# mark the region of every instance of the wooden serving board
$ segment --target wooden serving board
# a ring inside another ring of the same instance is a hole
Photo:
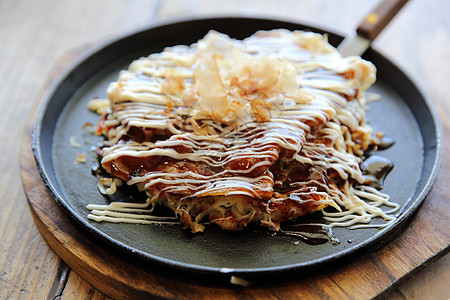
[[[79,275],[105,294],[116,299],[146,299],[150,297],[184,299],[212,298],[217,299],[237,299],[260,298],[283,299],[314,299],[318,298],[339,299],[366,299],[383,295],[403,279],[416,271],[423,265],[448,253],[450,242],[450,212],[449,193],[446,187],[450,179],[450,164],[447,158],[450,153],[449,143],[444,145],[440,172],[431,191],[416,215],[403,232],[388,244],[361,253],[327,270],[316,270],[310,274],[293,274],[286,280],[251,285],[247,287],[233,285],[226,281],[213,281],[187,273],[179,273],[161,266],[143,263],[131,258],[101,242],[79,225],[60,208],[49,193],[38,172],[31,148],[31,131],[34,117],[30,119],[24,135],[20,155],[21,173],[23,185],[35,223],[44,238],[57,255]],[[50,77],[54,78],[58,72],[76,56],[71,53],[62,60]],[[442,116],[445,137],[450,131],[446,116]]]

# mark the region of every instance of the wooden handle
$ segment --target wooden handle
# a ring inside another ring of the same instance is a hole
[[[377,7],[368,14],[362,23],[358,26],[357,30],[357,34],[371,41],[375,39],[384,28],[394,17],[402,8],[409,0],[383,0]]]

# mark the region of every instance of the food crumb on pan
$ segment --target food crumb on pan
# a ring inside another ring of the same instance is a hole
[[[70,146],[74,148],[80,148],[81,146],[81,144],[77,141],[77,137],[75,136],[71,136],[69,140]]]
[[[85,163],[86,161],[86,154],[80,153],[79,152],[76,156],[76,158],[73,164],[73,165],[77,165],[79,163]]]
[[[252,284],[248,281],[240,277],[236,276],[231,276],[230,283],[235,285],[239,285],[245,287],[246,287]]]

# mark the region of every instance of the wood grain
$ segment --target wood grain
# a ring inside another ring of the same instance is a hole
[[[446,220],[440,213],[442,208],[448,214],[449,204],[443,201],[442,195],[433,196],[434,190],[410,227],[398,239],[375,252],[366,253],[360,257],[353,259],[345,266],[331,270],[325,274],[318,274],[310,277],[264,286],[257,285],[244,289],[223,282],[219,284],[210,284],[181,278],[171,273],[167,274],[166,270],[142,265],[133,261],[125,261],[121,254],[111,250],[105,251],[104,247],[75,224],[56,204],[48,194],[33,164],[30,149],[25,146],[30,144],[30,136],[26,132],[21,153],[22,175],[24,186],[37,227],[49,244],[64,261],[78,274],[108,296],[118,299],[145,298],[152,296],[168,298],[200,298],[209,297],[233,299],[243,298],[259,298],[266,296],[276,299],[299,298],[318,298],[326,297],[331,299],[356,298],[370,298],[381,295],[390,289],[396,282],[417,269],[422,264],[447,252],[450,239],[446,222],[435,223],[435,219]],[[84,287],[89,289],[88,293],[94,296],[95,290],[77,277],[70,277],[69,284],[74,291]],[[68,292],[67,297],[74,296],[73,292]],[[101,293],[94,297],[105,297]],[[422,237],[418,242],[416,237]],[[428,234],[429,230],[435,234]]]
[[[0,299],[45,299],[50,298],[59,291],[58,287],[61,277],[67,268],[49,247],[40,235],[32,219],[22,187],[19,174],[19,156],[20,138],[29,119],[33,104],[50,80],[49,73],[53,69],[58,58],[80,44],[93,43],[119,32],[124,32],[151,22],[152,14],[158,1],[118,1],[113,5],[101,0],[88,1],[85,5],[80,5],[75,1],[49,1],[5,0],[0,2],[0,139],[3,143],[0,147],[0,167],[2,171],[0,175]],[[142,11],[138,16],[134,11]],[[94,23],[95,29],[91,30]]]
[[[62,296],[60,300],[80,300],[80,291],[83,291],[85,293],[82,293],[84,299],[110,300],[113,299],[102,293],[96,289],[90,284],[75,273],[71,273],[74,274],[70,276],[69,280]]]
[[[100,40],[150,24],[154,18],[171,18],[179,16],[216,14],[220,13],[265,15],[302,22],[344,33],[350,33],[378,1],[288,0],[259,0],[219,1],[197,0],[188,1],[174,0],[113,0],[109,1],[93,0],[82,2],[66,0],[57,1],[45,0],[2,0],[0,4],[0,110],[2,114],[0,121],[0,167],[3,171],[0,175],[0,299],[37,299],[54,298],[62,274],[70,274],[65,290],[79,299],[102,299],[102,295],[74,272],[63,273],[67,268],[48,246],[39,234],[28,210],[19,177],[19,153],[20,137],[28,121],[33,102],[37,99],[58,59],[64,54],[80,45],[93,44]],[[415,79],[439,106],[442,121],[445,127],[449,127],[450,104],[448,79],[450,72],[450,1],[436,0],[431,3],[425,0],[414,0],[409,3],[380,35],[375,42],[374,47],[390,58]],[[450,294],[447,284],[450,279],[450,260],[448,254],[444,259],[428,264],[424,270],[408,279],[403,279],[389,295],[389,299],[448,299]],[[435,197],[450,198],[446,188],[449,179],[442,170],[448,169],[448,149],[446,148],[440,174],[432,192]],[[420,264],[421,260],[414,254],[413,263]],[[448,132],[446,128],[444,142],[447,146]],[[442,213],[438,217],[448,218],[448,214]]]
[[[352,299],[362,298],[366,299],[379,296],[389,290],[395,283],[416,270],[421,265],[447,253],[449,249],[450,237],[446,220],[450,206],[439,193],[439,189],[434,189],[409,227],[395,240],[376,251],[361,254],[339,267],[335,267],[324,273],[320,273],[305,277],[297,274],[297,279],[287,280],[281,283],[256,285],[245,288],[234,286],[225,281],[209,282],[198,276],[186,276],[160,267],[125,258],[123,254],[113,249],[105,249],[105,245],[86,232],[63,211],[50,196],[38,173],[29,147],[30,135],[26,133],[21,151],[22,181],[37,227],[52,249],[79,275],[105,294],[116,299],[144,299],[150,297],[157,297],[183,299],[206,298],[213,297],[217,299],[262,298],[268,296],[273,299],[305,298]],[[437,180],[444,180],[450,176],[448,171]]]

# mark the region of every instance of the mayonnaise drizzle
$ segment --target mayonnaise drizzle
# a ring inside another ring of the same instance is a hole
[[[357,57],[343,58],[322,36],[311,33],[274,30],[269,32],[262,31],[242,41],[234,40],[216,32],[211,32],[197,43],[190,46],[175,46],[133,62],[127,70],[121,72],[118,81],[111,83],[107,93],[112,107],[103,124],[107,140],[103,149],[102,165],[108,169],[124,158],[142,159],[157,158],[191,164],[194,169],[180,171],[174,167],[129,176],[128,185],[137,185],[146,190],[153,202],[162,197],[179,197],[179,201],[211,195],[244,196],[272,201],[282,201],[287,198],[268,199],[273,193],[274,177],[268,169],[279,160],[307,166],[317,171],[318,178],[292,184],[290,200],[313,194],[320,195],[319,204],[330,205],[342,211],[333,213],[324,212],[325,218],[331,222],[331,226],[366,226],[373,217],[381,217],[389,223],[395,218],[391,215],[400,207],[390,201],[388,196],[364,185],[364,180],[359,165],[362,161],[359,157],[370,142],[372,128],[365,123],[365,91],[375,80],[375,66]],[[158,222],[148,216],[135,216],[142,211],[119,212],[116,205],[99,207],[90,205],[91,214],[89,218],[98,221],[123,222]],[[132,128],[171,137],[163,140],[133,141],[130,132]],[[328,169],[334,170],[344,182],[343,187],[338,188],[324,177]],[[311,185],[321,188],[324,192],[309,189]],[[389,212],[383,211],[382,206],[393,207]],[[115,182],[103,192],[116,187]],[[266,219],[270,217],[270,211],[266,211]]]

